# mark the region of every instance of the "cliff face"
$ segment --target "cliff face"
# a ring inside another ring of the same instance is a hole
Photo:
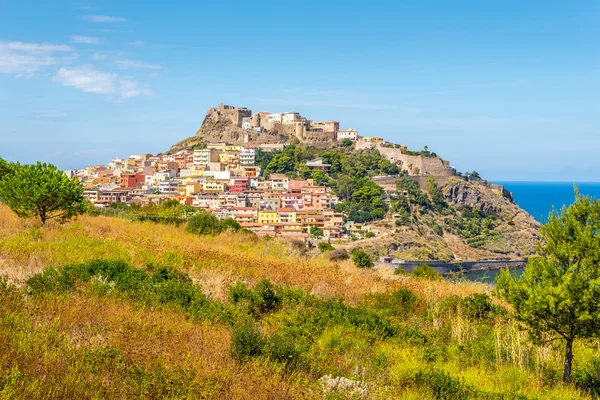
[[[456,206],[464,206],[475,207],[482,212],[499,216],[503,209],[515,207],[511,193],[507,192],[500,186],[488,184],[476,184],[469,182],[458,180],[454,180],[445,185],[442,190],[444,197],[447,202]]]
[[[397,227],[388,220],[371,224],[383,235],[363,242],[365,247],[370,248],[371,252],[381,255],[390,255],[400,259],[411,260],[446,260],[444,261],[499,259],[520,259],[532,255],[540,238],[539,231],[540,224],[530,215],[513,202],[512,195],[500,186],[483,182],[468,182],[456,179],[452,179],[439,187],[449,207],[443,210],[427,210],[417,207],[412,210],[410,224]]]

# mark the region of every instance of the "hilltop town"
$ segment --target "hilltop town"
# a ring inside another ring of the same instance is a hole
[[[196,135],[179,143],[162,155],[142,154],[114,159],[106,165],[91,166],[75,171],[65,171],[69,176],[78,178],[84,184],[86,198],[98,208],[110,208],[116,204],[145,206],[170,200],[215,214],[220,219],[232,218],[257,235],[299,239],[335,240],[340,243],[361,240],[382,256],[397,253],[406,258],[476,259],[512,255],[516,257],[531,252],[536,239],[536,223],[512,202],[511,194],[502,187],[482,180],[475,174],[463,176],[445,160],[426,149],[417,152],[374,136],[361,136],[356,129],[341,129],[338,121],[314,122],[297,112],[267,113],[220,104],[208,110],[202,125]],[[411,196],[410,190],[401,187],[406,176],[424,191],[433,182],[447,202],[458,207],[475,207],[480,212],[494,216],[497,230],[504,226],[504,232],[489,236],[491,245],[470,246],[466,238],[457,238],[451,228],[441,234],[436,227],[449,223],[433,207],[424,214],[422,209],[409,218],[410,208],[397,206]],[[361,173],[367,178],[354,183],[353,191],[369,193],[365,199],[344,191],[340,182]],[[342,159],[357,160],[362,169],[345,173]],[[514,229],[516,219],[524,222]]]

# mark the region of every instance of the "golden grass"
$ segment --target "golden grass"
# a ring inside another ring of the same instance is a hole
[[[111,365],[100,364],[92,368],[84,363],[85,358],[114,348],[123,358],[124,366],[134,365],[144,371],[165,371],[167,382],[189,376],[191,381],[186,384],[191,398],[243,399],[308,398],[314,384],[310,384],[308,378],[299,374],[287,374],[272,365],[256,362],[241,364],[233,361],[230,355],[229,332],[225,328],[206,323],[194,323],[175,311],[142,309],[134,307],[130,302],[105,296],[99,297],[91,293],[81,293],[71,296],[48,295],[11,302],[9,297],[0,298],[0,363],[6,370],[17,369],[27,380],[20,379],[21,387],[13,388],[19,397],[28,392],[34,398],[67,398],[78,395],[85,397],[93,392],[101,397],[156,397],[150,394],[143,396],[143,392],[135,392],[131,382],[119,375]],[[92,388],[82,385],[82,381],[93,382],[99,379]],[[0,391],[0,398],[10,398],[7,393]]]
[[[283,240],[258,240],[251,235],[227,233],[216,237],[199,236],[185,232],[185,228],[148,222],[133,222],[112,218],[83,216],[65,225],[54,223],[40,229],[31,221],[20,220],[4,206],[0,204],[0,273],[7,274],[12,282],[21,283],[28,277],[46,267],[74,264],[97,258],[119,258],[137,267],[144,267],[149,264],[168,265],[185,271],[202,284],[206,293],[214,298],[222,300],[226,298],[228,287],[238,281],[245,281],[252,284],[265,277],[280,285],[291,285],[311,292],[319,296],[343,296],[349,304],[353,304],[365,294],[392,290],[403,287],[422,295],[433,292],[437,296],[456,294],[463,296],[486,290],[486,286],[476,283],[416,282],[409,278],[394,276],[389,270],[375,271],[357,269],[350,261],[332,263],[324,256],[307,256],[298,254]]]

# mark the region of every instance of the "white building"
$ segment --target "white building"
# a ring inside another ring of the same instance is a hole
[[[300,113],[296,112],[287,112],[282,115],[281,122],[284,124],[289,124],[299,120],[300,118]]]
[[[267,115],[267,122],[272,125],[272,124],[277,123],[282,123],[282,114],[280,113],[274,113],[276,114],[271,114]]]
[[[255,162],[256,152],[254,148],[247,148],[249,149],[244,149],[239,152],[239,156],[240,164],[244,166],[251,166],[255,165]]]
[[[358,134],[356,130],[351,128],[352,129],[340,130],[337,133],[337,139],[338,141],[342,141],[345,139],[349,139],[353,141],[356,141],[358,137]]]
[[[252,130],[251,117],[246,117],[242,118],[242,129],[248,130]]]

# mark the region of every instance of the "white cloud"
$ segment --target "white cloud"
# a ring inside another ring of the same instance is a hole
[[[111,23],[120,22],[124,22],[127,20],[124,18],[107,16],[103,15],[85,15],[87,16],[83,16],[83,19],[90,22],[99,23]]]
[[[104,40],[103,39],[96,37],[82,36],[76,35],[71,37],[71,41],[74,43],[85,44],[96,44],[100,43]]]
[[[162,68],[163,67],[157,65],[145,63],[140,61],[124,59],[125,60],[117,60],[115,63],[118,68],[123,69],[148,69],[157,70]]]
[[[128,42],[128,45],[138,47],[143,46],[145,44],[144,42],[140,40],[135,40],[137,41]]]
[[[0,73],[6,73],[13,74],[19,77],[27,77],[32,75],[36,72],[47,67],[67,63],[73,60],[76,56],[72,47],[62,44],[31,43],[21,42],[6,42],[0,41]]]
[[[134,97],[141,95],[153,95],[152,91],[147,87],[140,86],[135,80],[129,78],[125,78],[120,80],[120,96],[125,99],[127,98]]]
[[[127,77],[121,78],[118,74],[97,70],[90,66],[81,66],[83,67],[70,68],[62,67],[55,75],[53,80],[66,86],[76,88],[88,93],[102,94],[112,96],[116,96],[125,99],[142,95],[151,95],[152,91],[147,86],[142,86],[132,78]]]
[[[63,67],[56,73],[53,79],[54,81],[70,87],[74,87],[89,93],[106,94],[112,94],[116,92],[117,88],[116,84],[118,75],[114,73],[108,73],[96,70],[89,66],[85,66],[83,67],[69,68]]]

